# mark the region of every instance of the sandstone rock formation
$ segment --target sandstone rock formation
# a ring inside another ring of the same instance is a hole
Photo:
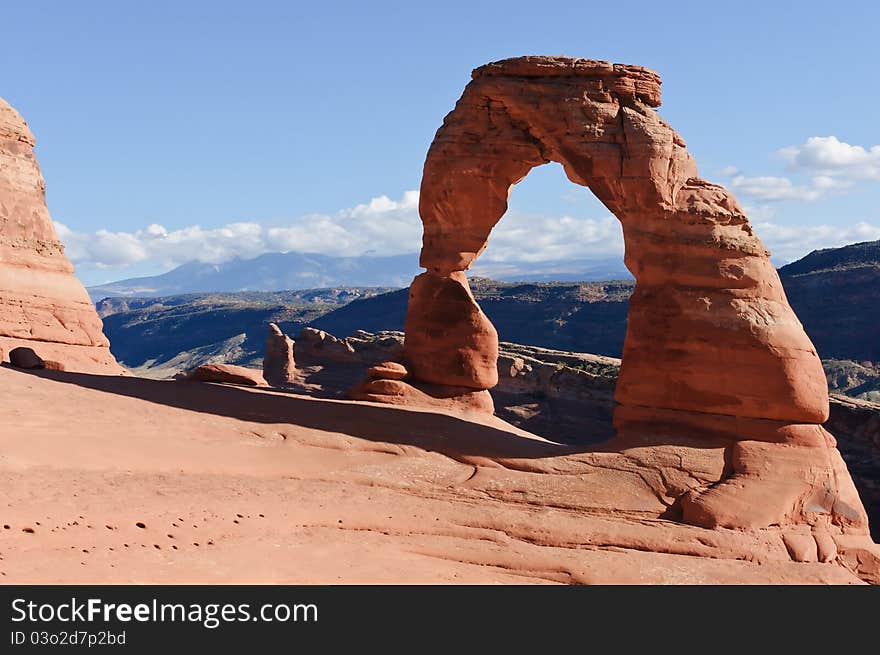
[[[804,524],[866,537],[866,515],[831,436],[819,426],[828,418],[828,392],[820,360],[789,304],[766,248],[754,233],[741,206],[728,190],[700,178],[684,141],[654,110],[660,103],[660,77],[642,67],[559,57],[521,57],[481,66],[436,135],[426,158],[419,207],[424,229],[421,264],[427,271],[415,279],[410,291],[403,362],[412,375],[408,382],[394,381],[390,401],[400,403],[402,385],[485,391],[497,383],[497,333],[472,297],[464,273],[487,245],[491,230],[505,212],[511,189],[534,167],[553,161],[561,163],[570,181],[589,188],[621,220],[626,244],[625,263],[636,279],[616,396],[617,447],[663,443],[703,444],[724,453],[724,465],[712,475],[673,484],[666,490],[682,520],[700,526],[757,529],[773,524]],[[387,381],[371,380],[359,392],[380,400]]]
[[[65,256],[51,220],[45,201],[45,185],[33,151],[35,140],[24,119],[9,105],[0,98],[0,347],[11,350],[17,347],[30,347],[43,359],[57,361],[69,371],[96,373],[122,373],[121,369],[110,352],[108,342],[102,333],[102,324],[84,288],[74,276],[72,266]]]
[[[495,410],[493,399],[488,390],[479,390],[465,387],[446,385],[436,385],[429,383],[408,383],[401,379],[398,371],[392,371],[391,376],[383,375],[384,371],[379,368],[369,370],[366,382],[352,388],[347,394],[349,398],[383,403],[424,407],[433,407],[460,412],[477,412],[492,415]],[[409,377],[408,370],[405,377]]]
[[[325,364],[329,362],[348,364],[372,366],[383,362],[400,359],[402,355],[402,333],[384,330],[373,334],[359,329],[346,338],[339,338],[323,330],[307,327],[302,329],[295,341],[297,361],[306,364]]]
[[[352,346],[344,339],[340,339],[323,331],[312,328],[304,328],[295,340],[298,345],[298,352],[304,360],[309,361],[315,360],[322,361],[331,360],[329,361],[348,362],[357,361],[358,359]]]
[[[273,386],[283,386],[295,380],[295,365],[294,344],[293,340],[287,337],[275,323],[269,323],[265,347],[265,353],[263,361],[263,376],[268,383]]]
[[[262,387],[269,386],[259,371],[239,366],[227,364],[204,364],[175,377],[179,381],[193,381],[223,383],[251,386],[258,386]]]

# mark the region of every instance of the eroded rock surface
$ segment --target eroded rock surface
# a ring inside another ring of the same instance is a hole
[[[294,382],[296,368],[295,364],[294,341],[285,335],[276,323],[269,323],[267,333],[263,363],[263,376],[270,385],[279,387]]]
[[[121,373],[122,369],[111,355],[108,342],[102,332],[102,323],[84,288],[76,278],[56,233],[45,202],[45,184],[33,151],[35,140],[25,120],[8,104],[0,98],[0,348],[10,351],[19,347],[32,348],[40,358],[57,362],[68,370],[95,373]]]

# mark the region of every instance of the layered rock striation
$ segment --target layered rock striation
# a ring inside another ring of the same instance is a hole
[[[102,332],[102,324],[85,290],[75,276],[54,228],[45,202],[45,184],[33,151],[35,140],[25,121],[9,104],[0,99],[0,351],[8,352],[20,347],[30,348],[41,358],[56,362],[66,370],[93,373],[119,373],[123,371],[109,351],[109,344]]]

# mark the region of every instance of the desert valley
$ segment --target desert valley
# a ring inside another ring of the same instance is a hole
[[[14,108],[0,100],[0,389],[6,408],[0,433],[0,474],[6,491],[0,529],[0,581],[6,584],[205,583],[880,584],[880,334],[880,241],[816,251],[777,270],[742,206],[728,190],[701,177],[682,137],[659,116],[660,76],[647,68],[586,59],[529,56],[481,65],[438,131],[427,154],[418,207],[424,231],[420,260],[393,259],[394,276],[417,274],[409,287],[374,277],[370,263],[298,257],[297,264],[333,276],[337,265],[355,273],[358,283],[250,291],[261,274],[208,290],[186,288],[187,269],[164,280],[85,288],[76,277],[50,217],[31,128]],[[498,281],[466,275],[507,210],[510,191],[532,168],[558,162],[571,182],[590,189],[622,223],[630,279],[559,282]]]

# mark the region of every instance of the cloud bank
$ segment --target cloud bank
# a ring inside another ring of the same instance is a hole
[[[841,180],[828,176],[813,176],[806,184],[797,185],[788,178],[784,177],[768,176],[748,177],[743,175],[736,175],[732,177],[730,187],[737,193],[748,197],[766,201],[794,200],[809,201],[818,200],[832,191],[844,189],[852,186],[852,182],[847,180]]]
[[[78,266],[96,269],[120,269],[144,262],[155,262],[159,267],[168,268],[193,260],[217,264],[236,258],[251,258],[267,252],[283,252],[294,251],[341,256],[355,256],[367,253],[381,255],[416,252],[420,246],[421,224],[418,218],[418,191],[407,191],[397,202],[385,196],[374,198],[368,203],[345,209],[333,215],[311,214],[281,221],[261,222],[234,222],[215,228],[206,228],[196,225],[174,230],[155,223],[133,232],[117,232],[104,229],[91,233],[75,231],[63,223],[55,221],[59,236],[64,243],[69,258]]]
[[[92,233],[78,232],[56,221],[58,233],[70,258],[81,272],[101,271],[102,277],[120,279],[133,267],[146,264],[157,273],[193,260],[216,265],[236,258],[249,259],[268,252],[301,252],[340,256],[416,254],[421,246],[421,222],[418,215],[418,191],[407,191],[397,200],[384,195],[334,214],[311,214],[284,220],[236,222],[208,229],[197,225],[172,230],[155,223],[133,232],[102,230]],[[600,260],[624,256],[623,234],[618,220],[610,214],[598,217],[537,215],[510,210],[492,233],[489,246],[478,262],[493,269],[508,264],[522,268],[534,264],[575,260]],[[746,208],[762,240],[772,250],[776,264],[786,263],[815,249],[838,246],[857,241],[880,239],[880,226],[865,222],[848,225],[786,225],[775,222],[775,201],[810,199],[828,189],[839,188],[839,178],[823,181],[819,175],[812,177],[811,186],[796,186],[785,178],[768,177],[748,178],[731,168],[733,189],[764,202]],[[876,148],[853,153],[851,145],[834,156],[820,154],[813,149],[786,150],[794,166],[844,167],[850,175],[867,175],[869,168],[856,163],[870,161]],[[527,269],[507,272],[507,274],[528,273]]]
[[[780,265],[797,259],[814,250],[844,246],[856,242],[880,240],[880,226],[862,222],[847,226],[817,225],[808,226],[798,225],[786,225],[770,222],[754,222],[754,230],[771,251],[774,263]]]
[[[166,269],[192,260],[217,264],[236,258],[252,258],[267,252],[305,252],[337,256],[386,255],[417,253],[421,246],[422,227],[418,212],[418,191],[406,191],[398,201],[383,195],[331,215],[311,214],[281,221],[232,223],[216,228],[203,228],[197,225],[171,230],[155,223],[133,232],[102,230],[92,233],[79,232],[60,222],[54,223],[69,256],[79,269],[119,270],[148,261]],[[620,224],[611,214],[599,217],[564,216],[538,216],[510,210],[492,234],[490,246],[480,261],[544,262],[585,257],[597,258],[623,255],[623,238]]]
[[[823,176],[834,177],[840,176],[852,180],[863,180],[880,181],[880,144],[867,148],[842,142],[836,136],[820,137],[816,136],[808,139],[802,144],[781,149],[778,154],[789,163],[789,170],[803,170],[817,173]]]
[[[777,156],[787,163],[786,169],[793,174],[806,177],[805,181],[799,184],[784,176],[746,176],[735,167],[730,166],[722,170],[721,174],[731,178],[730,186],[737,193],[746,197],[768,202],[791,200],[810,202],[821,199],[835,192],[842,192],[860,182],[880,182],[880,145],[867,148],[842,142],[835,136],[815,136],[808,138],[802,145],[785,147],[777,151]]]

